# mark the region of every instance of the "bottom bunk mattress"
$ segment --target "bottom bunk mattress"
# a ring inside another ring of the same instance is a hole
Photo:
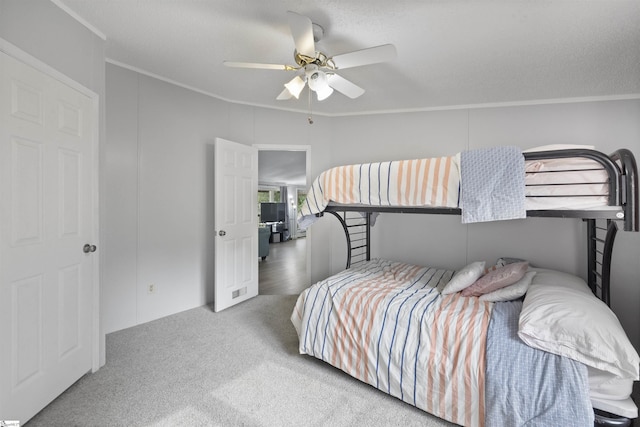
[[[593,425],[593,410],[590,404],[587,371],[581,363],[529,347],[518,338],[518,318],[522,305],[521,301],[493,303],[463,296],[459,293],[443,296],[439,290],[449,282],[454,272],[384,260],[372,260],[352,269],[341,272],[308,288],[299,297],[291,317],[299,337],[299,351],[327,362],[354,377],[406,402],[446,420],[465,426],[502,425]]]

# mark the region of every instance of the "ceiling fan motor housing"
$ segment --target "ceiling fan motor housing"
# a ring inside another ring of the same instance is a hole
[[[306,56],[294,50],[294,57],[295,61],[299,66],[304,68],[309,65],[313,64],[319,67],[323,67],[332,69],[336,69],[331,59],[327,55],[322,52],[316,51],[314,57]]]

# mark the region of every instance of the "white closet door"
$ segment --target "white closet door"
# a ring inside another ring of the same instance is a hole
[[[17,420],[24,423],[92,368],[94,349],[94,256],[92,252],[94,222],[97,218],[92,191],[93,185],[95,119],[92,99],[76,90],[0,51],[0,262],[0,412],[2,419]],[[88,244],[89,253],[83,251],[84,244]]]

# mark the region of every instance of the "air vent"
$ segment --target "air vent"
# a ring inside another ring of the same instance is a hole
[[[236,290],[232,292],[232,299],[234,299],[246,294],[248,288],[244,287],[243,288]]]

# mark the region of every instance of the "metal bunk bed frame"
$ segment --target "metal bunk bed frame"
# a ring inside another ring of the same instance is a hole
[[[546,217],[579,218],[587,223],[587,246],[588,260],[587,283],[597,297],[610,306],[610,276],[613,247],[618,228],[617,222],[622,221],[624,231],[639,231],[638,188],[637,165],[633,155],[628,149],[619,149],[609,156],[597,151],[582,149],[571,149],[545,152],[523,153],[526,160],[539,160],[578,157],[595,160],[608,172],[608,208],[590,210],[527,210],[527,217]],[[371,252],[371,217],[373,213],[413,213],[461,215],[460,208],[437,208],[351,205],[329,204],[324,210],[337,218],[344,229],[347,246],[347,269],[355,264],[370,260]],[[608,413],[595,409],[595,426],[630,426],[633,421],[628,418]]]
[[[527,210],[527,217],[545,217],[580,218],[587,222],[588,270],[587,281],[594,294],[610,306],[610,276],[613,247],[618,227],[616,221],[623,221],[625,231],[639,231],[638,188],[637,165],[633,155],[628,149],[619,149],[609,156],[597,151],[585,149],[563,150],[523,153],[526,160],[540,160],[579,157],[597,161],[608,174],[608,209],[570,210]],[[461,215],[461,208],[449,208],[348,205],[330,203],[324,211],[336,217],[342,226],[345,233],[347,248],[346,269],[358,263],[370,260],[371,254],[371,213],[407,213]]]

